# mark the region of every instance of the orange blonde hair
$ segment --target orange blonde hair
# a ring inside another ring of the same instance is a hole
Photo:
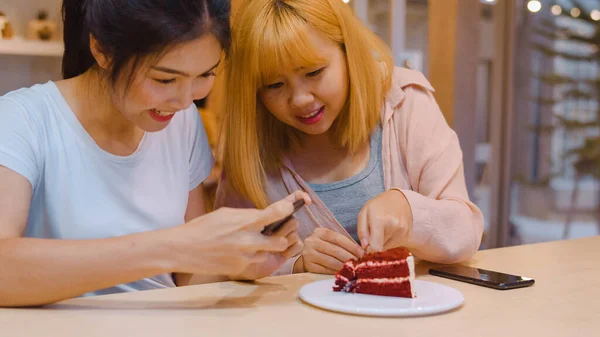
[[[237,12],[232,26],[232,45],[225,64],[225,97],[222,135],[220,152],[228,186],[259,208],[265,208],[269,203],[265,188],[266,174],[276,172],[281,166],[285,153],[302,135],[299,131],[279,121],[267,111],[257,97],[257,91],[284,70],[302,66],[313,66],[321,61],[318,52],[311,42],[308,33],[309,29],[315,30],[338,45],[345,54],[349,79],[349,95],[344,109],[332,126],[334,141],[353,152],[366,140],[379,122],[384,96],[391,86],[391,74],[394,64],[389,48],[356,17],[348,6],[339,0],[246,0]]]

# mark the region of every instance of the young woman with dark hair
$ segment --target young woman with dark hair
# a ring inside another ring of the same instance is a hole
[[[230,42],[229,0],[63,0],[63,11],[65,52],[63,62],[64,79],[14,91],[0,98],[0,279],[0,306],[28,306],[45,304],[76,296],[162,288],[198,282],[217,276],[232,279],[253,279],[269,275],[301,250],[296,221],[290,221],[275,236],[264,236],[260,232],[264,226],[292,213],[294,201],[301,198],[310,203],[307,194],[297,192],[263,210],[242,210],[224,209],[205,215],[201,184],[211,171],[213,160],[201,119],[192,101],[204,98],[211,90],[216,69]]]

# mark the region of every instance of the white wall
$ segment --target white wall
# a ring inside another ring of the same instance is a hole
[[[60,69],[61,61],[59,57],[42,57],[10,55],[0,55],[0,95],[22,87],[27,87],[37,83],[60,79]],[[44,9],[48,11],[50,19],[60,24],[60,10],[61,0],[0,0],[0,11],[3,11],[11,22],[15,30],[15,34],[19,36],[25,36],[28,22],[36,17],[37,13],[40,9]],[[62,34],[62,27],[58,30]]]
[[[49,20],[52,20],[60,24],[61,18],[60,12],[61,0],[0,0],[0,11],[3,11],[7,15],[13,26],[17,35],[25,36],[26,32],[26,28],[29,21],[36,18],[38,10],[45,9],[49,14]]]

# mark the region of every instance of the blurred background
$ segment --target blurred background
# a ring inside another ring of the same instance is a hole
[[[464,154],[465,172],[470,195],[485,214],[485,231],[482,249],[596,235],[600,234],[600,89],[600,0],[339,0],[350,6],[361,19],[391,47],[398,65],[422,71],[436,88],[435,96],[449,124],[458,134]],[[62,27],[60,23],[60,0],[0,0],[0,95],[16,89],[51,80],[59,80],[62,50]],[[219,98],[227,95],[218,82],[208,99],[197,104],[207,127],[211,145],[216,146],[219,127]],[[219,171],[218,165],[206,188],[208,195],[214,193],[214,183]],[[234,14],[241,0],[232,0]]]

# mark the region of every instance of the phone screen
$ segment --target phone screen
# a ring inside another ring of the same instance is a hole
[[[508,274],[499,272],[465,266],[451,266],[449,267],[436,268],[430,270],[430,274],[478,284],[498,288],[506,288],[526,286],[533,284],[534,280],[530,278],[521,276]]]

